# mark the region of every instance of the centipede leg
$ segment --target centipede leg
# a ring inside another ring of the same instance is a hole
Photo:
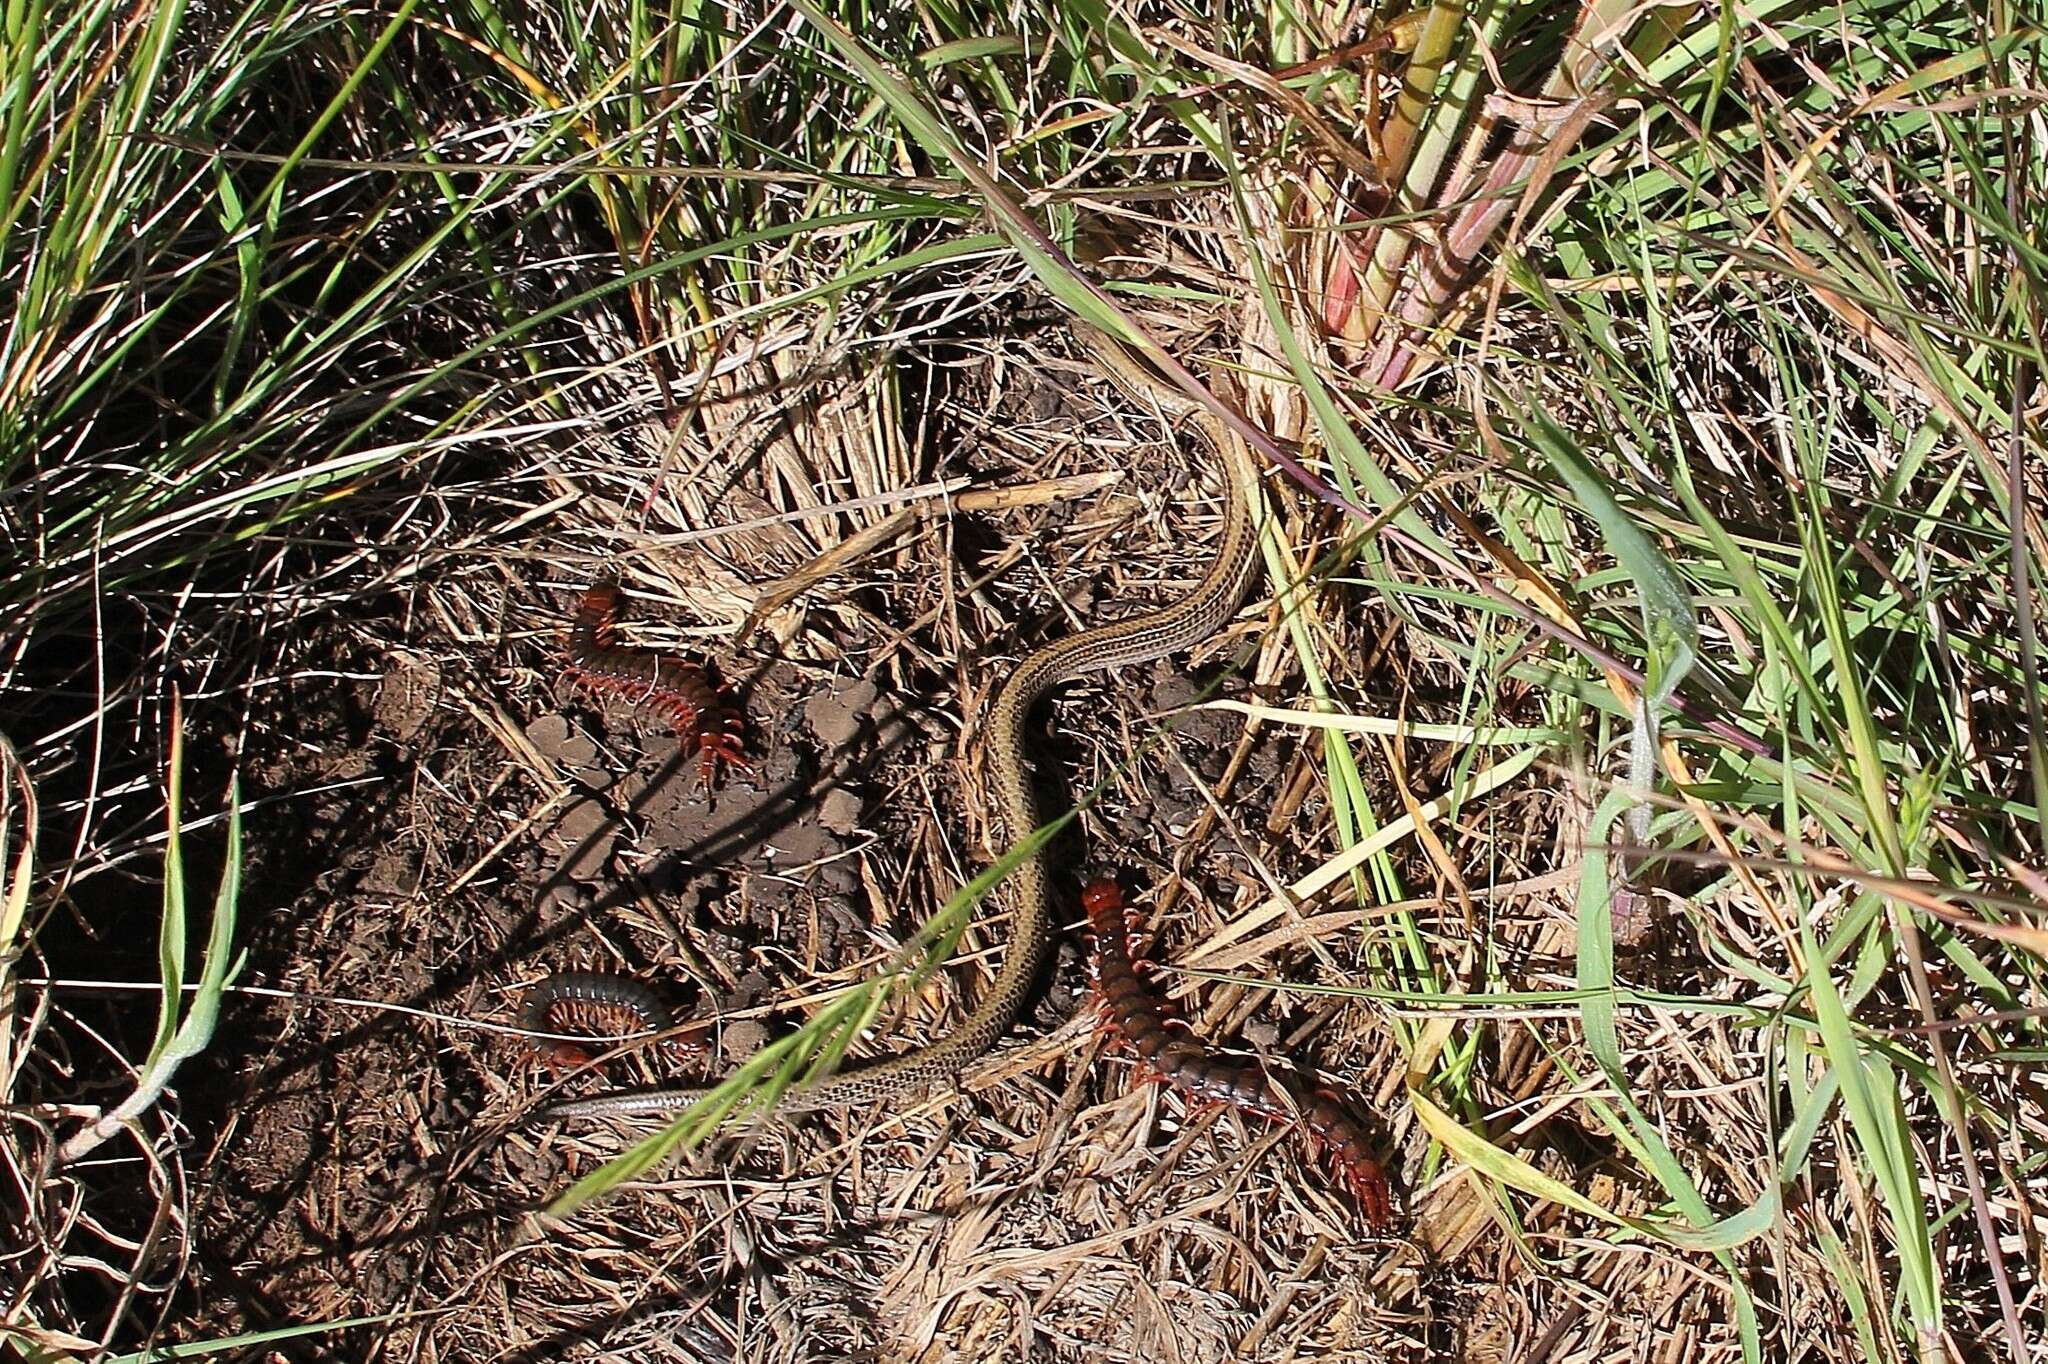
[[[1371,1153],[1368,1135],[1342,1099],[1328,1089],[1318,1089],[1300,1112],[1301,1131],[1317,1155],[1328,1160],[1334,1172],[1350,1189],[1367,1221],[1377,1229],[1392,1225],[1395,1213],[1391,1184],[1382,1166]]]

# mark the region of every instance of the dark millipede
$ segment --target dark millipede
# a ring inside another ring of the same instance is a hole
[[[664,1002],[650,988],[626,976],[588,971],[566,971],[550,976],[527,990],[519,1020],[521,1028],[533,1033],[573,1033],[595,1038],[620,1038],[633,1034],[663,1032],[673,1026],[673,1016]],[[566,1068],[588,1065],[593,1055],[583,1044],[552,1038],[532,1037],[533,1048],[551,1065]]]

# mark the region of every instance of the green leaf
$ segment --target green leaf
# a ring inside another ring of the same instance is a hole
[[[1685,586],[1670,561],[1613,496],[1605,480],[1581,452],[1573,438],[1532,401],[1525,398],[1528,433],[1600,528],[1606,546],[1636,586],[1646,642],[1645,685],[1632,718],[1628,786],[1638,805],[1631,817],[1631,830],[1637,841],[1647,841],[1648,807],[1657,765],[1659,715],[1697,661],[1699,646],[1697,626]]]

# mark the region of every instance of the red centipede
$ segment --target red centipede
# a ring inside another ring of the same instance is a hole
[[[672,1012],[650,988],[626,976],[588,971],[563,971],[546,978],[526,992],[518,1025],[533,1034],[579,1034],[592,1038],[621,1038],[632,1034],[665,1032],[673,1026]],[[555,1037],[534,1037],[529,1040],[536,1053],[551,1067],[567,1069],[590,1064],[594,1057],[584,1044]],[[702,1054],[702,1044],[681,1038],[669,1040],[671,1049]]]
[[[1297,1123],[1326,1154],[1355,1197],[1367,1221],[1377,1229],[1391,1225],[1395,1212],[1386,1174],[1372,1154],[1367,1131],[1338,1098],[1324,1091],[1306,1094],[1256,1062],[1218,1055],[1188,1033],[1170,1004],[1147,980],[1145,966],[1135,957],[1134,937],[1120,886],[1107,879],[1091,881],[1081,893],[1095,945],[1095,975],[1108,1027],[1122,1036],[1159,1080],[1197,1101],[1228,1104],[1276,1123]]]
[[[700,666],[674,655],[623,645],[616,640],[615,629],[622,593],[615,582],[593,584],[583,596],[570,629],[567,676],[577,684],[595,693],[616,695],[666,714],[679,737],[697,748],[701,775],[707,783],[714,778],[721,763],[747,767],[744,746],[745,718]]]

